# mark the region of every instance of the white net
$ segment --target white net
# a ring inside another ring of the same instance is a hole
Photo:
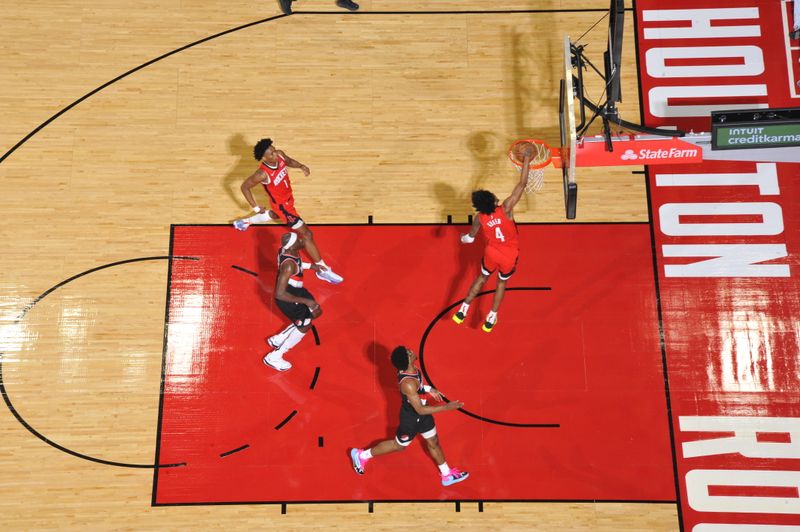
[[[520,141],[513,146],[509,153],[509,156],[513,164],[521,171],[523,166],[523,159],[525,151],[532,150],[530,166],[528,173],[528,177],[525,188],[526,193],[537,192],[543,189],[545,168],[552,158],[552,154],[548,145],[542,142]]]
[[[525,189],[526,193],[537,192],[543,189],[544,183],[544,167],[540,168],[530,169],[528,173],[528,179],[526,183]]]

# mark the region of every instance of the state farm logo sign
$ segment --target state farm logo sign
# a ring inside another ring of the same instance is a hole
[[[614,166],[655,164],[664,163],[677,164],[702,163],[702,151],[699,147],[678,138],[673,138],[638,140],[631,138],[615,138],[613,142],[614,151],[610,152],[605,150],[605,142],[588,140],[577,146],[576,155],[576,166]]]
[[[699,152],[699,148],[694,148],[680,149],[675,147],[667,149],[655,149],[643,148],[636,152],[632,149],[628,149],[621,155],[620,159],[624,161],[637,160],[641,159],[649,161],[656,160],[662,160],[672,162],[673,159],[695,158]]]

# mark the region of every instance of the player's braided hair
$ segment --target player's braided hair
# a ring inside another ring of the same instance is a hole
[[[392,351],[391,356],[392,363],[397,369],[401,371],[407,369],[409,364],[408,351],[405,346],[398,346]]]
[[[261,160],[267,150],[272,144],[272,139],[266,138],[258,141],[254,148],[254,158],[259,161]]]
[[[497,199],[494,194],[486,190],[477,190],[472,192],[472,206],[480,213],[489,215],[493,213],[496,207]]]

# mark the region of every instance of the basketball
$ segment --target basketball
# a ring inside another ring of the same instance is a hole
[[[534,152],[534,145],[530,142],[522,142],[515,145],[514,148],[514,156],[519,162],[523,161],[526,155],[532,156]]]

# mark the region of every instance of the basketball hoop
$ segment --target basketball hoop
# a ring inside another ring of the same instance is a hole
[[[534,139],[525,139],[516,141],[512,144],[508,152],[508,156],[512,163],[521,171],[524,163],[524,151],[528,148],[532,148],[532,154],[528,172],[528,177],[525,188],[527,193],[540,191],[543,187],[544,183],[544,169],[552,160],[553,156],[552,151],[549,145],[542,141]]]

